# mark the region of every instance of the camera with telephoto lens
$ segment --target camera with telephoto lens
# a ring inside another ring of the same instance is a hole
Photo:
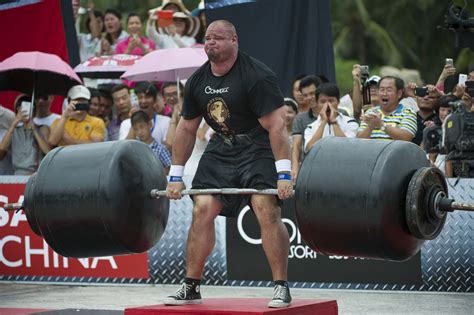
[[[360,68],[361,77],[362,93],[363,101],[363,105],[367,105],[371,103],[370,86],[370,82],[368,81],[370,73],[369,72],[369,66],[367,65],[361,65]]]
[[[428,153],[444,153],[442,149],[441,143],[442,141],[442,127],[438,126],[433,126],[435,127],[428,127],[423,130],[423,138],[424,150]]]
[[[474,113],[466,110],[465,103],[461,100],[448,103],[453,108],[453,112],[448,116],[443,124],[443,129],[442,146],[448,154],[448,160],[474,160]]]

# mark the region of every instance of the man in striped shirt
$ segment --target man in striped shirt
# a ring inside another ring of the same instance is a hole
[[[388,140],[402,140],[411,141],[415,136],[417,129],[417,124],[416,115],[413,111],[399,103],[403,95],[404,86],[404,82],[399,78],[391,76],[386,76],[381,78],[378,84],[378,92],[381,105],[374,108],[365,113],[361,118],[362,121],[357,134],[357,138],[364,138]]]

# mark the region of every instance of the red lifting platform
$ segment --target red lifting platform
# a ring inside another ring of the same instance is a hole
[[[155,305],[125,309],[125,315],[142,315],[167,314],[182,315],[201,314],[212,315],[235,314],[261,315],[265,314],[278,315],[285,315],[289,314],[296,315],[338,315],[338,308],[336,300],[325,300],[297,299],[293,300],[291,306],[286,308],[267,308],[268,299],[258,298],[237,298],[233,299],[217,298],[210,298],[208,299],[203,299],[203,304],[176,306]]]

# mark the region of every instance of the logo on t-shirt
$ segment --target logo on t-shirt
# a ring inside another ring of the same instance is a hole
[[[207,111],[210,118],[218,124],[222,132],[225,133],[229,131],[229,127],[225,124],[226,119],[230,117],[230,115],[228,107],[225,102],[223,98],[219,97],[217,97],[210,100],[207,105]]]
[[[229,87],[226,87],[218,89],[213,89],[212,87],[208,86],[206,86],[205,89],[205,93],[208,94],[221,94],[228,93]]]

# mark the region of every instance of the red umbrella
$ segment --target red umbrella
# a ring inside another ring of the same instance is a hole
[[[122,54],[118,54],[116,55],[103,56],[97,57],[93,57],[87,60],[75,67],[75,72],[79,74],[83,77],[96,78],[118,78],[139,60],[140,60],[141,56]]]
[[[66,95],[71,86],[82,84],[81,80],[70,66],[56,55],[34,51],[31,52],[19,52],[0,63],[0,91],[6,91],[10,90],[17,91],[32,95],[33,99],[35,93],[41,95]]]

